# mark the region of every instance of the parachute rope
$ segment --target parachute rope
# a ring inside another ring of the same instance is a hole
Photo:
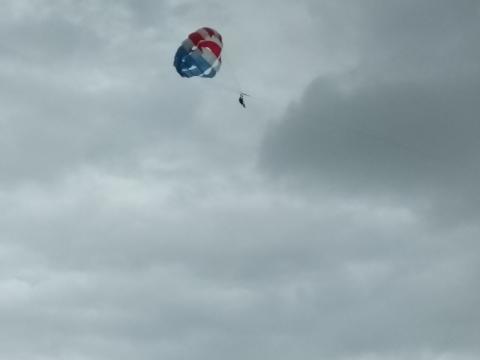
[[[221,34],[215,30],[209,27],[203,27],[192,33],[190,33],[177,50],[174,59],[174,66],[179,75],[186,78],[196,77],[205,78],[212,78],[216,76],[219,71],[222,64],[227,67],[228,71],[223,71],[222,74],[231,78],[233,85],[225,82],[226,78],[215,78],[215,85],[225,90],[236,94],[250,96],[243,89],[234,67],[230,60],[225,58],[222,53],[223,49],[223,40]]]

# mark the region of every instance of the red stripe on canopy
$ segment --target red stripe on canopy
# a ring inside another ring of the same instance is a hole
[[[213,41],[205,40],[206,41],[202,41],[196,46],[201,49],[208,48],[217,58],[220,57],[220,56],[222,49],[217,43]]]

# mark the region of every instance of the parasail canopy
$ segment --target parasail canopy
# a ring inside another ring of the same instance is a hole
[[[197,76],[200,77],[213,78],[219,70],[222,62],[221,55],[223,46],[222,37],[216,30],[208,27],[203,27],[192,33],[182,43],[175,55],[174,62],[174,66],[180,75],[188,78]]]

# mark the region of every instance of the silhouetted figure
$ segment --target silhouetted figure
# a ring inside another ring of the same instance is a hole
[[[239,98],[238,100],[241,105],[245,108],[246,108],[246,106],[244,102],[244,95],[245,94],[241,93]]]

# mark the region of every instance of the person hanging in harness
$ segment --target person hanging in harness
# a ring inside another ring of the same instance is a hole
[[[240,93],[239,99],[238,100],[241,105],[245,108],[246,108],[246,106],[244,100],[244,95],[245,95],[249,96],[248,95],[244,93]]]

